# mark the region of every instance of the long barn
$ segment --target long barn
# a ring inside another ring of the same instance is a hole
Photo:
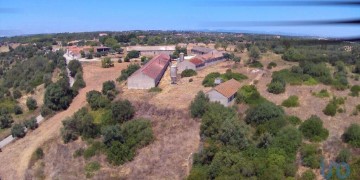
[[[156,56],[147,63],[141,68],[129,77],[127,83],[128,89],[149,89],[157,86],[158,85],[166,70],[169,65],[170,61],[170,56],[166,54],[161,54],[157,56]]]

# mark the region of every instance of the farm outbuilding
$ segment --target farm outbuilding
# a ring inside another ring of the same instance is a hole
[[[170,55],[174,53],[176,48],[177,47],[173,45],[170,45],[166,46],[131,46],[126,48],[127,52],[134,51],[139,51],[141,56],[146,56],[150,57],[151,56],[155,56],[161,54],[165,54]]]
[[[201,55],[206,54],[212,51],[213,51],[213,49],[199,46],[196,46],[191,49],[191,53],[194,54]]]
[[[149,89],[157,86],[158,85],[166,70],[170,63],[170,56],[166,54],[160,54],[152,59],[147,63],[128,78],[128,82],[127,83],[128,89]]]
[[[232,79],[230,80],[225,82],[215,87],[207,93],[208,96],[211,102],[218,102],[226,107],[233,105],[235,101],[235,97],[238,90],[241,87],[241,83],[235,80],[236,79]]]
[[[206,54],[200,55],[198,55],[189,60],[184,60],[179,62],[178,65],[178,71],[181,73],[183,71],[187,69],[198,70],[206,67],[207,66],[226,60],[223,55],[223,53],[215,50],[213,50]]]

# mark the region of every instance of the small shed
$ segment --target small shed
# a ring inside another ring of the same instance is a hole
[[[236,79],[231,79],[215,87],[207,93],[208,96],[211,102],[218,102],[227,107],[233,105],[235,101],[235,97],[238,90],[241,86],[241,83],[235,80]]]

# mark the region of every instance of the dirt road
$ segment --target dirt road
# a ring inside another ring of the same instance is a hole
[[[0,154],[0,179],[8,180],[17,179],[25,179],[25,172],[32,154],[36,149],[46,142],[60,135],[60,127],[61,129],[63,119],[70,116],[82,107],[86,105],[86,92],[93,90],[101,90],[103,81],[114,80],[119,76],[121,70],[127,67],[127,63],[120,64],[116,63],[114,68],[104,69],[100,67],[100,63],[83,63],[84,73],[84,79],[87,85],[84,89],[80,90],[79,94],[73,101],[69,108],[65,111],[59,113],[46,121],[36,130],[27,134],[23,139],[20,139],[5,147]]]

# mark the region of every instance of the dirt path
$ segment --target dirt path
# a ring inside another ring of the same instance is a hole
[[[8,180],[15,179],[24,179],[25,172],[28,166],[29,161],[33,152],[39,147],[47,141],[57,137],[60,135],[60,129],[62,124],[62,120],[67,117],[71,115],[85,105],[86,105],[86,92],[93,90],[101,90],[103,82],[109,80],[115,80],[119,75],[121,70],[127,67],[127,63],[118,64],[116,63],[114,68],[106,69],[101,69],[99,62],[95,63],[83,63],[84,71],[84,79],[87,85],[84,89],[80,90],[79,94],[73,101],[68,110],[61,112],[57,114],[43,123],[39,128],[34,131],[29,133],[22,139],[18,140],[4,148],[0,154],[0,179]]]

